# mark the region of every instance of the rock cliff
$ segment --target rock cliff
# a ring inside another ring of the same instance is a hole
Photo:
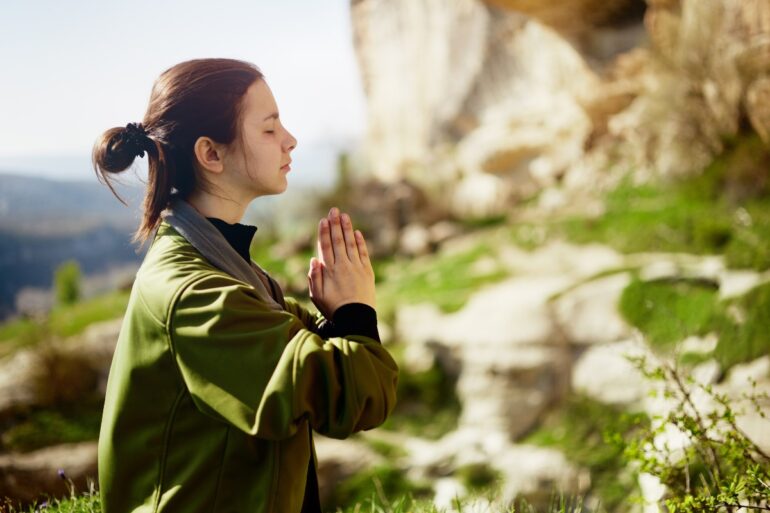
[[[673,175],[697,171],[723,150],[726,139],[751,130],[770,142],[770,114],[766,108],[770,87],[770,4],[761,0],[612,0],[562,0],[551,2],[524,0],[392,0],[359,0],[351,2],[354,41],[368,103],[367,159],[370,173],[386,183],[406,178],[431,189],[458,214],[467,217],[483,217],[507,211],[517,200],[562,183],[573,189],[592,189],[608,175],[611,167],[638,169],[640,174]]]

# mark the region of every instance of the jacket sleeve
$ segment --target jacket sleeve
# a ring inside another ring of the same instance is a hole
[[[228,423],[253,436],[269,439],[282,439],[293,435],[304,417],[317,432],[335,438],[344,438],[357,431],[373,428],[383,423],[395,405],[398,367],[386,349],[377,341],[365,336],[354,336],[325,340],[305,327],[299,317],[290,312],[271,310],[243,283],[223,275],[208,275],[192,282],[180,293],[170,314],[168,327],[171,350],[195,405],[204,413]]]
[[[323,315],[319,312],[315,314],[312,313],[300,304],[297,300],[292,297],[285,297],[284,300],[287,311],[297,317],[305,328],[320,335],[322,327],[327,321]]]

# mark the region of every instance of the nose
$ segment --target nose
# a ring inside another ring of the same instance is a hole
[[[284,147],[284,151],[288,153],[289,152],[295,149],[297,145],[297,141],[295,137],[287,130],[286,129],[286,134],[287,136],[285,140]]]

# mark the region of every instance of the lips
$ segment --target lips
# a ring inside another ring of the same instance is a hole
[[[281,167],[282,170],[288,171],[292,168],[290,168],[291,161],[289,161],[289,162]]]

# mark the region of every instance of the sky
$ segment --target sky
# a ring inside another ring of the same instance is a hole
[[[91,180],[90,153],[95,139],[106,129],[142,120],[154,79],[167,68],[186,59],[209,57],[230,57],[254,62],[263,71],[276,99],[284,125],[299,139],[292,174],[302,176],[304,162],[310,175],[326,174],[339,146],[350,145],[361,139],[365,128],[365,104],[353,48],[349,14],[349,0],[223,0],[218,2],[189,0],[111,2],[86,0],[6,2],[0,17],[0,172],[14,172],[73,180]]]

